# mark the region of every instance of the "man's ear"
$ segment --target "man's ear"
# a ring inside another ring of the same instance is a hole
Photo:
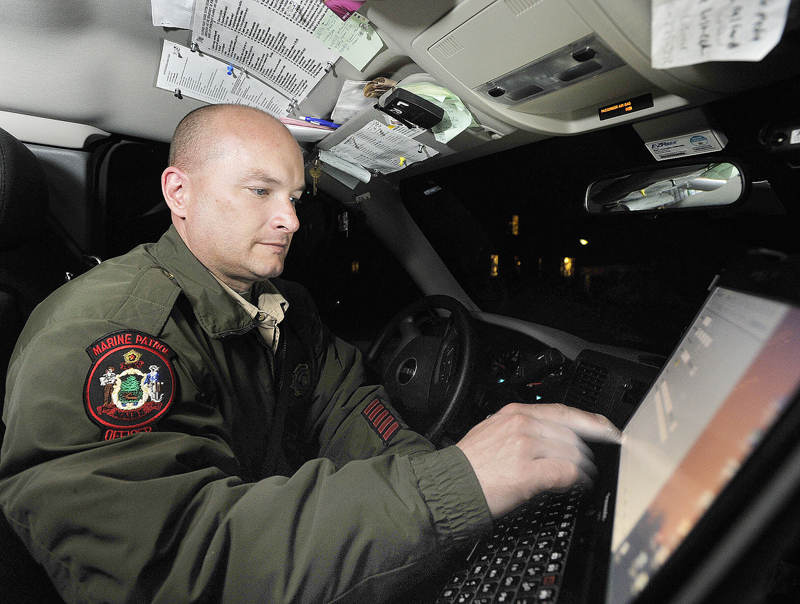
[[[189,186],[189,176],[182,170],[174,166],[169,166],[162,174],[161,178],[162,194],[167,204],[174,216],[181,218],[186,218],[187,206],[187,197]]]

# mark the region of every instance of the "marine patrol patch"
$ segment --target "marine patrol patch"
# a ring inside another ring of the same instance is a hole
[[[103,439],[107,440],[139,432],[150,432],[153,426],[168,410],[174,400],[176,383],[174,370],[171,360],[175,353],[160,340],[138,331],[118,331],[106,335],[91,344],[86,350],[93,362],[86,379],[84,390],[85,409],[90,419],[103,428],[107,428]]]
[[[389,409],[377,398],[368,404],[362,412],[362,416],[366,419],[369,425],[382,441],[385,447],[387,446],[400,428],[400,424]]]

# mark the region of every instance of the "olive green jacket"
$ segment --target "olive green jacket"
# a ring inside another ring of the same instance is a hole
[[[7,430],[0,455],[0,504],[8,520],[68,602],[381,602],[432,569],[432,562],[489,526],[489,513],[476,478],[464,455],[454,446],[438,451],[401,422],[381,387],[367,385],[359,352],[323,328],[306,291],[296,284],[274,280],[290,304],[274,358],[248,316],[191,253],[172,227],[158,243],[141,246],[124,256],[106,262],[61,288],[35,310],[19,341],[10,366],[3,417]],[[143,386],[148,367],[157,369],[158,386]],[[119,380],[102,380],[106,365],[113,365]]]

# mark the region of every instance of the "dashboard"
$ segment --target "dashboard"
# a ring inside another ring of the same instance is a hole
[[[589,349],[582,351],[574,361],[568,359],[557,349],[546,345],[536,339],[511,329],[476,321],[479,352],[472,386],[466,406],[468,410],[458,426],[463,430],[511,402],[533,403],[562,403],[591,412],[604,414],[619,427],[623,426],[655,378],[665,359],[656,355],[643,355],[636,361]]]

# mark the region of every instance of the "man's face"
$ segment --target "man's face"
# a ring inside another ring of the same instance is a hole
[[[282,271],[292,236],[300,225],[293,206],[304,190],[304,168],[300,149],[288,133],[263,120],[234,116],[216,129],[221,141],[220,152],[190,173],[184,227],[184,239],[196,257],[219,278],[236,291],[245,291],[255,282],[279,275]]]

